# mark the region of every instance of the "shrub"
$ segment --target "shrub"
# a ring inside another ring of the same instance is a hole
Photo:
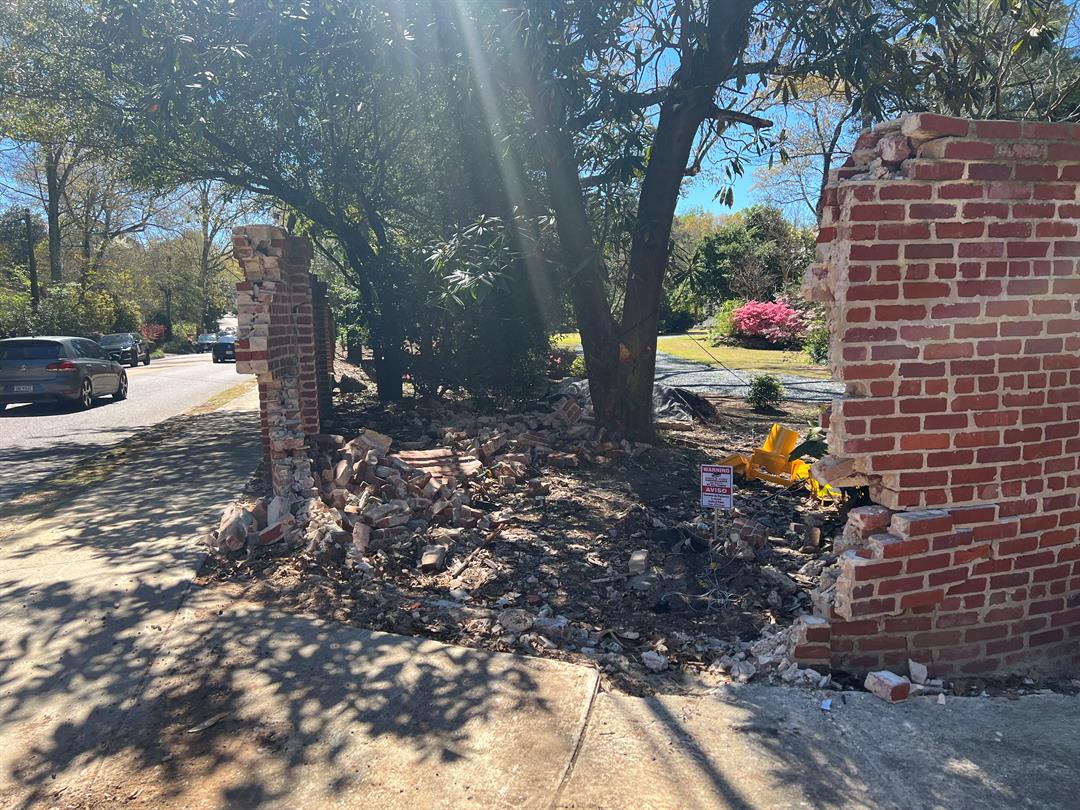
[[[713,323],[708,332],[708,340],[713,346],[718,345],[734,336],[735,330],[733,314],[747,302],[741,299],[730,299],[723,302],[715,314]]]
[[[806,325],[802,316],[788,304],[781,302],[763,302],[750,300],[731,313],[735,332],[741,336],[762,338],[773,345],[787,345],[799,342],[806,333]]]
[[[577,355],[570,364],[569,375],[573,377],[583,378],[587,378],[587,369],[584,357],[580,355]]]
[[[814,319],[807,332],[804,342],[804,350],[809,360],[814,363],[821,364],[828,362],[830,335],[829,329],[824,318]]]
[[[142,325],[142,315],[138,304],[125,300],[117,299],[115,303],[115,316],[110,330],[114,332],[139,332]]]
[[[181,342],[190,339],[195,340],[200,332],[198,324],[192,321],[187,321],[177,320],[172,323],[172,338],[174,342]]]
[[[188,354],[196,352],[194,344],[186,339],[180,339],[178,340],[169,341],[164,344],[164,351],[171,354]]]
[[[142,326],[141,331],[144,340],[150,343],[157,343],[162,340],[165,332],[165,325],[158,323],[147,323]]]
[[[694,324],[696,319],[694,313],[688,310],[678,309],[662,314],[659,326],[659,332],[662,334],[679,334],[689,331]]]
[[[92,289],[82,290],[77,283],[50,284],[47,295],[42,298],[38,312],[33,317],[32,330],[38,334],[67,335],[83,336],[108,333],[115,319],[115,303],[109,295]]]
[[[166,357],[166,354],[164,350],[159,348],[152,351],[150,357],[153,359],[161,359]]]
[[[765,374],[752,377],[747,395],[747,402],[753,409],[758,410],[774,409],[783,401],[784,389],[778,378],[772,375]]]
[[[547,359],[547,374],[554,379],[561,379],[569,374],[574,359],[578,356],[576,351],[567,347],[554,347],[548,352]]]
[[[688,331],[695,323],[697,319],[694,309],[686,299],[687,297],[682,289],[670,290],[665,288],[661,299],[658,316],[658,333],[663,334],[682,333]]]

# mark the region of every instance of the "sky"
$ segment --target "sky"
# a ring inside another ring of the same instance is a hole
[[[747,172],[734,183],[734,197],[733,206],[729,208],[720,201],[712,199],[722,184],[703,177],[695,178],[693,182],[684,183],[683,193],[677,206],[677,213],[681,214],[698,207],[717,214],[728,214],[748,207],[757,201],[753,190],[754,180],[752,170],[748,167]]]

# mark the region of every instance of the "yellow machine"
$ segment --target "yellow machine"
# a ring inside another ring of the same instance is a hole
[[[800,459],[790,460],[790,455],[799,442],[799,433],[774,423],[763,445],[755,450],[749,458],[740,454],[732,455],[719,463],[733,467],[734,471],[748,480],[759,479],[786,486],[805,479],[812,494],[820,500],[839,500],[842,494],[836,489],[813,478],[809,464]]]

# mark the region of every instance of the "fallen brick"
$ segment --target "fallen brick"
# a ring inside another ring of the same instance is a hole
[[[897,703],[906,700],[910,693],[911,684],[908,679],[891,672],[884,671],[873,671],[867,674],[863,685],[869,692],[890,703]]]

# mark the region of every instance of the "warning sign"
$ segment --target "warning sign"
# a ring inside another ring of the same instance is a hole
[[[707,465],[701,465],[700,472],[701,504],[704,508],[729,510],[733,508],[733,466]]]

